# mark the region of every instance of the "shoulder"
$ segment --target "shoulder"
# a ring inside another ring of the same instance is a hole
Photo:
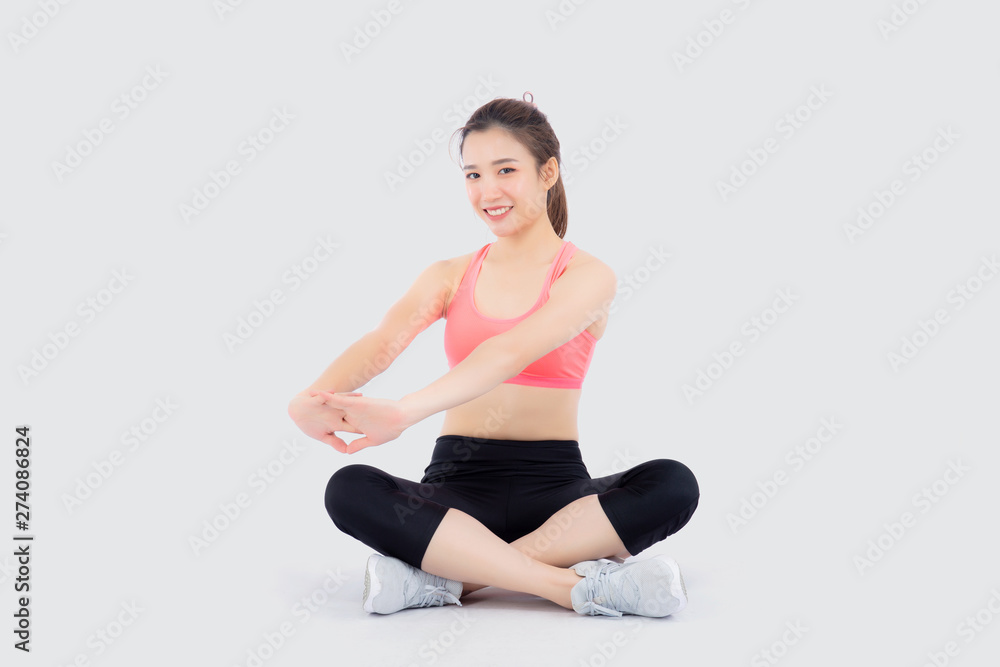
[[[439,260],[435,263],[442,275],[444,275],[457,287],[466,271],[474,258],[480,249],[477,249],[467,253],[453,257]]]
[[[433,261],[424,269],[423,273],[427,275],[431,275],[450,283],[456,278],[459,283],[462,276],[468,267],[478,251],[478,249],[471,252],[456,256]]]
[[[611,267],[594,255],[576,246],[575,251],[564,271],[564,275],[572,273],[580,279],[591,283],[595,283],[605,286],[617,286],[617,276]]]
[[[474,251],[450,258],[439,260],[432,265],[446,287],[446,293],[444,299],[444,309],[445,317],[451,300],[461,284],[463,278],[471,263],[481,248]]]
[[[612,268],[594,255],[577,247],[563,273],[564,277],[569,276],[568,280],[563,281],[562,288],[573,294],[589,299],[592,304],[597,306],[599,317],[586,328],[595,340],[602,338],[608,321],[608,311],[615,298],[618,287],[618,280]],[[560,281],[556,281],[553,286],[558,290]]]

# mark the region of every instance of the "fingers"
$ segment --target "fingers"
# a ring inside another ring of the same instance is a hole
[[[356,453],[361,450],[368,447],[373,446],[374,443],[371,442],[368,437],[362,437],[351,442],[348,446],[347,453],[351,454]]]
[[[332,398],[336,400],[337,399],[356,397],[362,396],[362,393],[358,392],[346,392],[342,393],[325,391],[326,390],[314,390],[310,392],[310,396],[314,397],[319,396],[323,398],[324,402]]]
[[[328,406],[342,408],[349,404],[349,399],[345,400],[342,396],[330,392],[322,391],[318,391],[316,395],[320,400],[321,404],[330,405]]]
[[[336,428],[337,431],[354,433],[358,434],[362,434],[363,432],[353,425],[348,422],[343,418],[341,418],[342,428]]]
[[[316,406],[324,406],[335,411],[335,414],[339,414],[341,420],[345,416],[346,412],[353,404],[351,403],[352,397],[349,397],[345,400],[342,395],[334,394],[329,392],[317,391],[312,396]]]
[[[332,433],[330,433],[323,437],[323,442],[330,445],[340,453],[349,453],[349,447],[346,442]]]
[[[339,423],[323,436],[322,441],[334,447],[338,452],[351,454],[379,443],[370,440],[361,429],[347,420],[347,413],[359,409],[355,398],[363,395],[359,392],[350,392],[340,393],[321,390],[310,390],[310,396],[317,401],[317,405],[325,405],[335,410],[334,416],[339,415]],[[336,436],[333,431],[354,433],[364,436],[349,443]],[[330,428],[329,424],[326,428]]]
[[[366,437],[362,437],[348,443],[331,433],[324,437],[323,441],[332,446],[340,453],[353,454],[365,448],[376,445]]]

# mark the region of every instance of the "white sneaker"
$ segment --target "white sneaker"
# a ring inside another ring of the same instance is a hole
[[[604,559],[579,563],[572,568],[584,577],[571,589],[571,598],[574,610],[583,615],[603,615],[620,617],[624,614],[658,617],[670,615],[682,609],[687,603],[686,589],[677,562],[663,554],[648,559],[621,564]]]
[[[590,572],[605,563],[618,564],[622,564],[623,561],[604,558],[590,561],[584,561],[570,567],[574,569],[578,575],[585,576]]]
[[[462,583],[434,575],[414,567],[398,559],[375,553],[369,557],[366,568],[363,598],[363,609],[368,613],[389,614],[407,608],[442,606],[446,604],[456,604],[462,607],[459,597],[463,589]]]

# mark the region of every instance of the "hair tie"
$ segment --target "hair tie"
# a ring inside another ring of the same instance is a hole
[[[530,91],[526,91],[522,97],[523,101],[530,103],[534,108],[538,108],[537,104],[533,100],[533,95]],[[530,99],[526,96],[531,96],[531,99]]]

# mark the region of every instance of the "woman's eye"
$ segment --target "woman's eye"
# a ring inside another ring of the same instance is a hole
[[[465,176],[470,180],[477,180],[479,176],[477,172],[471,172]],[[501,168],[500,172],[508,171],[515,171],[514,168],[507,167],[505,168]],[[471,178],[475,175],[477,178]]]

